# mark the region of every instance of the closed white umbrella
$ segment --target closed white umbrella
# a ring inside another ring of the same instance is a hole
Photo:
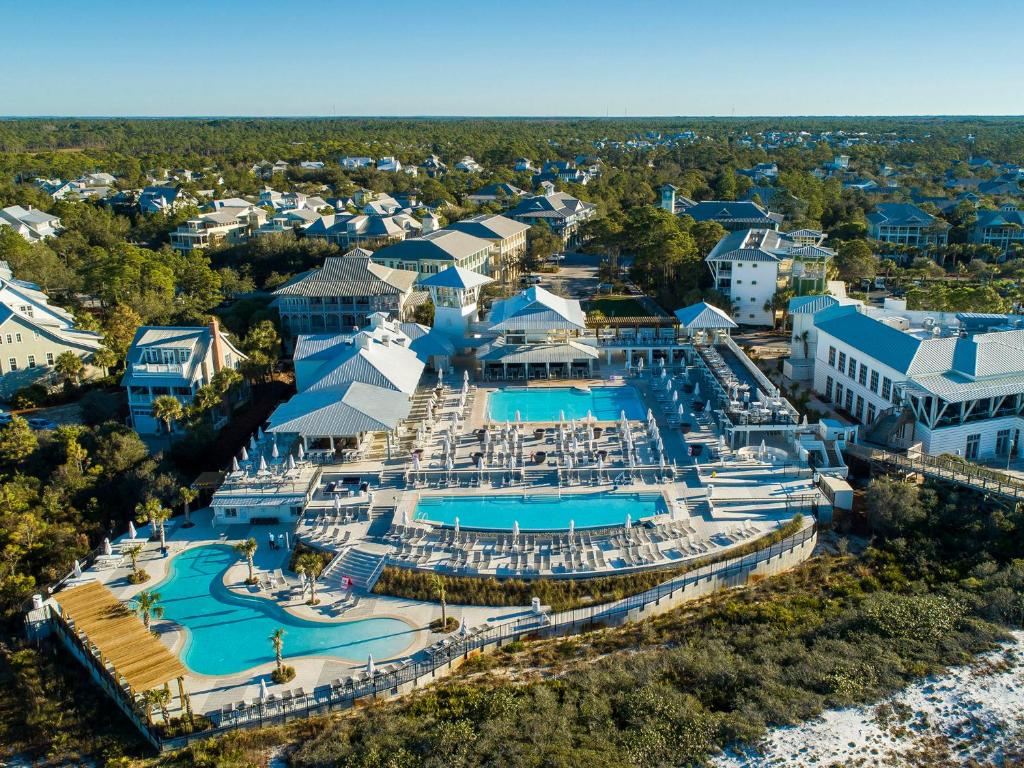
[[[678,406],[678,414],[681,419],[685,414],[685,411],[684,406],[681,402]]]
[[[271,458],[275,460],[279,458],[279,450],[278,445],[275,438],[273,444],[271,454]]]
[[[246,447],[244,445],[241,450],[241,460],[244,461],[248,461],[249,459],[249,455]]]
[[[694,387],[694,398],[698,398],[700,395],[700,386],[699,382],[697,382]]]
[[[251,436],[249,447],[251,451],[255,452],[257,448],[257,444],[256,435]]]
[[[570,538],[572,536],[573,536],[575,529],[575,524],[574,520],[570,520],[569,523],[569,529],[568,529]]]
[[[80,579],[82,576],[82,569],[79,560],[75,559],[73,567],[73,574],[76,579]]]
[[[446,458],[446,462],[445,464],[446,470],[450,472],[454,468],[454,464],[451,454]]]
[[[257,439],[258,441],[262,441],[264,439],[265,435],[263,431],[262,427],[258,427],[257,432]]]
[[[520,533],[520,529],[518,521],[514,521],[513,529],[512,533],[513,539],[518,539]]]
[[[632,524],[632,520],[631,515],[627,513],[625,522],[625,526],[624,526],[627,530],[631,528]]]
[[[642,371],[644,367],[644,359],[642,356],[637,363],[637,367],[638,371]]]
[[[269,692],[266,684],[266,680],[261,678],[260,683],[260,692],[259,697],[261,702],[266,702],[269,696]]]
[[[413,471],[420,471],[420,461],[419,454],[415,453],[412,456],[412,467]]]
[[[517,409],[515,412],[515,420],[517,423],[521,423],[521,414],[520,410]]]
[[[564,422],[565,420],[565,414],[564,410],[560,410],[559,419],[560,423]]]
[[[625,423],[627,421],[625,412],[624,410],[620,410],[620,422]]]
[[[295,457],[291,454],[289,454],[288,459],[287,465],[289,472],[296,469]]]
[[[439,369],[438,373],[437,382],[438,389],[444,385],[444,374],[443,369]]]
[[[128,528],[129,538],[133,539],[137,538],[137,531],[133,522],[130,519],[128,523]]]
[[[468,370],[465,370],[464,373],[463,380],[464,386],[468,387],[469,381],[469,375]]]
[[[648,422],[653,422],[654,420],[654,416],[653,412],[651,408],[647,408],[647,418]]]
[[[305,451],[302,442],[298,443],[297,455],[299,460],[303,460],[305,456]]]
[[[672,401],[673,403],[677,403],[679,399],[679,396],[677,391],[673,391],[672,396]]]
[[[240,468],[237,457],[233,456],[232,460],[231,469],[234,473],[240,471]]]
[[[586,419],[588,423],[592,422],[594,417],[593,418],[592,410],[588,409],[586,416]]]
[[[104,538],[103,543],[103,549],[104,555],[108,556],[112,556],[112,547],[109,538]]]
[[[460,519],[456,516],[454,520],[454,533],[457,538],[460,533]]]
[[[408,526],[410,523],[408,506],[403,504],[402,511],[402,516],[401,518],[403,526]]]
[[[801,426],[807,426],[808,424],[808,418],[806,413],[805,413],[802,418],[801,422]]]
[[[341,507],[340,497],[336,495],[333,498],[333,508],[335,513],[340,513]]]
[[[369,654],[367,659],[366,672],[368,677],[374,677],[376,673],[376,670],[372,654]]]
[[[597,462],[597,468],[599,473],[603,471],[604,465],[604,460],[602,455],[598,453]]]
[[[265,457],[261,454],[259,465],[259,471],[263,472],[267,471],[267,465]]]

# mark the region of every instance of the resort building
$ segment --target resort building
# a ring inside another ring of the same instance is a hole
[[[57,235],[64,230],[59,217],[31,207],[26,208],[16,205],[0,209],[0,228],[6,227],[11,228],[29,242],[37,242],[45,238]]]
[[[390,215],[375,215],[343,213],[321,216],[301,232],[305,238],[324,240],[345,249],[363,246],[379,247],[404,240],[408,233],[403,221]]]
[[[867,216],[869,238],[887,243],[915,247],[946,245],[948,238],[948,223],[931,215],[915,205],[908,203],[880,203],[875,206],[875,210]]]
[[[251,204],[244,207],[223,207],[188,220],[170,233],[170,243],[174,249],[184,253],[204,249],[225,242],[232,245],[244,243],[267,221],[267,211]]]
[[[489,275],[497,280],[512,282],[519,276],[521,260],[526,251],[526,234],[529,229],[529,225],[498,214],[483,214],[454,222],[448,226],[449,230],[460,231],[478,238],[491,241],[494,245]]]
[[[587,333],[586,318],[579,301],[559,297],[535,285],[507,299],[494,302],[486,322],[487,331],[496,337],[478,351],[477,358],[485,379],[577,378],[591,376],[598,356],[594,338]]]
[[[769,229],[749,229],[729,233],[714,247],[705,260],[712,275],[715,288],[731,300],[735,318],[740,324],[774,327],[777,313],[773,304],[776,293],[792,284],[796,290],[825,290],[828,264],[835,255],[834,251],[819,245],[801,244],[805,238],[791,239],[789,235]]]
[[[1024,247],[1024,215],[1016,203],[1008,203],[995,210],[983,209],[977,210],[977,219],[971,230],[970,240],[974,243],[994,246],[999,248],[1004,257],[1008,255],[1012,246]]]
[[[34,283],[14,279],[7,262],[0,262],[0,396],[9,397],[22,388],[37,383],[48,385],[58,383],[54,365],[60,354],[70,351],[83,360],[82,379],[91,379],[104,373],[91,365],[92,356],[102,345],[102,336],[95,332],[76,329],[73,315],[51,304],[45,293]]]
[[[202,327],[179,327],[145,326],[138,329],[126,356],[126,370],[121,382],[127,391],[131,423],[139,434],[154,435],[164,433],[168,430],[153,414],[153,402],[159,397],[168,395],[177,398],[183,406],[191,405],[198,390],[212,381],[215,374],[223,369],[238,369],[246,358],[231,342],[227,334],[220,330],[216,319],[211,319],[210,325]],[[232,408],[247,397],[247,388],[243,385],[225,401],[211,410],[211,420],[214,428],[221,428],[229,419]],[[170,432],[175,432],[178,425],[171,423]]]
[[[452,265],[438,274],[429,276],[420,283],[421,287],[428,289],[434,306],[434,319],[433,326],[437,331],[453,337],[455,340],[462,341],[468,338],[470,326],[479,321],[478,308],[480,288],[494,281],[484,275]]]
[[[453,265],[489,276],[494,262],[492,254],[496,249],[494,242],[453,229],[442,229],[413,238],[406,239],[375,252],[374,257],[377,262],[392,268],[417,272],[421,280],[430,275],[436,274]]]
[[[508,217],[529,225],[543,224],[560,236],[567,247],[579,243],[579,227],[597,213],[597,205],[579,200],[564,192],[556,192],[553,184],[547,181],[542,183],[543,194],[524,198],[514,207],[507,212]]]
[[[813,373],[814,390],[862,424],[861,438],[890,448],[915,448],[933,455],[954,454],[973,461],[1007,456],[1016,450],[1024,419],[1024,334],[1019,316],[907,311],[904,303],[891,300],[884,310],[851,304],[824,302],[807,305],[805,315],[812,318],[814,334],[807,334],[814,354]]]
[[[372,314],[382,311],[403,320],[418,273],[392,268],[377,263],[369,251],[357,248],[339,257],[327,257],[322,267],[300,274],[274,291],[273,306],[277,307],[281,320],[282,333],[288,337],[309,333],[349,332],[366,324]]]

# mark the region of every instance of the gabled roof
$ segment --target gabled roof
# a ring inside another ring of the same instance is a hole
[[[815,314],[826,309],[839,305],[840,301],[835,297],[828,294],[822,295],[798,296],[790,298],[788,306],[788,310],[790,314]]]
[[[484,285],[493,282],[493,279],[473,271],[452,265],[439,272],[430,276],[421,281],[421,287],[441,287],[459,289],[468,289]]]
[[[677,310],[675,315],[680,324],[686,329],[691,330],[731,329],[739,327],[724,311],[719,308],[702,301],[696,304]]]
[[[436,260],[458,261],[491,248],[492,242],[452,229],[433,231],[420,237],[408,238],[402,241],[388,246],[376,252],[377,259],[394,259],[407,261]]]
[[[873,212],[867,215],[868,222],[875,225],[931,227],[947,228],[948,224],[941,219],[937,219],[917,206],[909,203],[878,203]]]
[[[298,434],[309,436],[354,436],[363,432],[393,430],[400,421],[408,416],[411,409],[411,399],[405,393],[360,382],[351,382],[334,389],[299,393],[280,406],[270,415],[268,432]]]
[[[703,201],[685,209],[682,214],[690,216],[696,221],[714,221],[735,223],[740,222],[754,225],[761,224],[767,226],[772,226],[782,221],[783,216],[769,212],[752,201]]]
[[[326,358],[313,374],[311,382],[305,387],[304,391],[317,391],[342,387],[352,381],[357,381],[410,394],[415,391],[425,365],[412,350],[404,346],[392,343],[386,344],[373,338],[372,334],[363,331],[352,336],[350,344],[338,344],[320,356]]]
[[[380,295],[407,292],[416,281],[417,273],[413,271],[394,269],[375,263],[364,249],[355,249],[340,257],[326,257],[323,267],[299,275],[272,292],[276,296],[334,297]]]
[[[531,196],[524,199],[508,212],[508,216],[515,218],[550,218],[563,219],[584,212],[597,209],[594,204],[582,201],[564,192],[552,192],[551,194]]]
[[[461,231],[479,238],[491,240],[508,238],[525,232],[530,229],[528,225],[499,214],[482,214],[455,222],[449,225],[448,229]]]
[[[586,328],[586,318],[579,301],[559,297],[538,286],[533,286],[509,298],[494,302],[488,319],[491,331],[562,329],[577,329],[582,330]]]

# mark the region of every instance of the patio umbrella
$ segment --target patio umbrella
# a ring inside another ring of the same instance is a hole
[[[269,696],[269,692],[266,683],[265,679],[261,678],[260,683],[260,690],[259,697],[261,702],[266,702]]]
[[[128,523],[128,528],[129,538],[133,539],[137,538],[137,532],[134,524],[130,519]]]
[[[257,440],[262,442],[265,436],[265,435],[262,429],[262,427],[258,427],[257,430]]]
[[[801,426],[807,426],[808,424],[808,418],[806,413],[805,413],[802,418],[801,422]]]
[[[232,458],[231,470],[234,472],[240,471],[240,469],[237,457]]]
[[[625,423],[626,423],[626,415],[624,410],[620,410],[620,422]]]
[[[520,532],[520,528],[517,519],[514,523],[512,533],[513,539],[518,539]]]
[[[677,403],[679,399],[679,396],[677,391],[673,391],[672,394],[672,401],[673,403]]]
[[[446,460],[445,466],[447,471],[450,472],[454,469],[454,463],[452,457],[449,455]]]
[[[693,394],[695,400],[696,399],[700,397],[700,385],[698,381],[694,386],[694,390]]]
[[[368,656],[366,668],[366,673],[368,677],[374,677],[376,673],[376,670],[372,654],[369,654]]]
[[[521,415],[520,410],[517,409],[515,412],[515,420],[517,423],[521,423]]]
[[[597,468],[599,475],[603,471],[604,465],[604,460],[602,455],[598,453],[597,462]]]
[[[251,451],[256,451],[257,445],[256,435],[252,435],[250,440],[250,444],[249,446]]]
[[[297,450],[297,456],[299,460],[303,460],[305,456],[305,451],[302,442],[299,442]]]
[[[469,629],[464,616],[460,620],[459,636],[463,638],[468,637],[469,633]]]
[[[403,526],[408,526],[410,522],[409,519],[409,511],[407,506],[403,506],[402,511],[402,516],[401,518]]]
[[[340,513],[341,507],[340,497],[336,495],[333,498],[333,508],[335,513]]]
[[[593,420],[592,410],[588,409],[586,416],[586,419],[589,425]]]
[[[759,449],[759,456],[763,459],[766,453],[766,447],[767,449],[766,443],[764,439],[762,439]]]
[[[569,522],[569,526],[568,531],[570,538],[574,535],[575,528],[575,524],[574,520],[570,520]]]
[[[625,527],[628,531],[632,526],[632,521],[631,514],[627,513],[625,521]]]
[[[290,453],[288,457],[287,467],[290,472],[296,469],[296,465],[294,456]]]
[[[566,456],[565,462],[567,471],[571,471],[574,467],[574,463],[573,456],[570,454]]]
[[[457,538],[460,533],[460,522],[457,516],[454,519],[454,533]]]
[[[437,388],[443,387],[444,383],[444,374],[443,369],[439,369],[438,373],[437,382]]]
[[[464,371],[463,381],[464,387],[468,387],[469,381],[469,376],[468,369]]]
[[[261,472],[267,472],[267,465],[265,457],[262,455],[260,455],[259,470]]]
[[[112,556],[112,547],[109,538],[104,538],[103,545],[103,552],[105,556]]]
[[[559,419],[560,424],[565,421],[565,414],[564,410],[560,410]]]
[[[661,371],[660,375],[662,379],[668,378],[667,377],[667,370],[662,363],[661,367]]]
[[[275,438],[273,444],[271,454],[271,459],[279,459],[279,450],[278,445]]]
[[[80,579],[82,576],[82,570],[80,562],[76,559],[74,562],[73,570],[73,574],[76,579]]]
[[[685,410],[684,406],[681,402],[678,406],[678,414],[681,419],[685,414]]]
[[[653,412],[651,408],[647,408],[647,418],[648,422],[650,422],[654,421],[654,416]]]
[[[590,442],[594,440],[594,432],[592,424],[588,424],[587,429],[587,438]]]
[[[664,454],[659,452],[658,462],[659,466],[659,469],[664,470],[665,466],[665,459]]]
[[[638,362],[637,365],[638,372],[642,371],[644,367],[644,359],[645,358],[641,357]]]
[[[248,461],[249,457],[249,455],[246,447],[244,445],[241,450],[241,454],[240,454],[242,462],[243,461]]]

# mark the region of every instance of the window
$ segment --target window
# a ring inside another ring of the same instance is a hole
[[[885,400],[889,400],[891,395],[892,387],[892,381],[887,377],[883,377],[882,384],[881,395]]]
[[[27,360],[27,366],[30,370],[36,367],[35,355],[28,355]]]
[[[847,372],[848,370],[848,376],[852,379],[856,379],[857,369],[857,362],[853,357],[849,358]]]
[[[980,434],[967,435],[966,443],[965,458],[969,460],[975,460],[978,458],[980,450]]]
[[[830,345],[828,353],[828,365],[835,368],[836,358],[836,348]]]
[[[17,371],[18,369],[17,359],[12,356],[9,360],[9,371]]]
[[[879,375],[878,371],[871,371],[870,378],[870,391],[877,393],[879,384]]]
[[[863,364],[861,364],[858,374],[858,383],[862,386],[866,386],[867,382],[867,378],[868,368]]]
[[[837,383],[835,389],[835,397],[834,401],[837,407],[842,407],[842,402],[843,398],[844,388],[842,384]]]
[[[839,352],[838,365],[837,367],[840,372],[844,372],[846,369],[846,354],[843,352]]]
[[[845,408],[847,411],[852,413],[853,407],[853,391],[847,388],[845,395]]]
[[[238,516],[238,512],[237,508],[224,508],[224,517],[237,518]]]
[[[867,424],[870,424],[874,422],[876,415],[876,408],[874,404],[869,403],[867,407]]]
[[[998,431],[996,436],[995,451],[997,455],[1006,455],[1010,453],[1010,429],[1003,429]]]
[[[19,343],[22,341],[22,337],[21,333],[16,333],[15,336],[16,341]]]
[[[11,334],[7,334],[6,337],[6,342],[9,344],[13,343],[13,338]]]
[[[751,284],[754,285],[758,284],[757,283],[757,280],[751,280]]]
[[[46,364],[51,367],[54,363],[54,356],[52,352],[46,352]]]
[[[831,400],[833,384],[833,378],[830,376],[828,376],[825,383],[824,396],[826,400]]]
[[[864,405],[864,398],[859,395],[856,398],[856,408],[854,413],[858,420],[863,421]]]

